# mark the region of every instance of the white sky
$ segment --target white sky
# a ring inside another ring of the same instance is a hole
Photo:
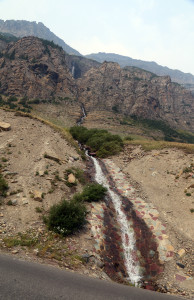
[[[87,54],[99,52],[109,52],[129,56],[133,58],[157,62],[162,65],[173,69],[177,69],[194,74],[194,0],[91,0],[6,0],[0,0],[0,19],[6,20],[10,19],[35,21],[42,22],[53,32],[65,41],[69,45],[83,54]]]

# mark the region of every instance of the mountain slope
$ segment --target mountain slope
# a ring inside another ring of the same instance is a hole
[[[0,32],[9,33],[17,37],[31,36],[35,36],[41,38],[51,41],[52,41],[63,48],[66,52],[70,54],[81,55],[78,51],[72,48],[68,45],[61,39],[58,37],[46,27],[43,23],[39,22],[37,22],[39,23],[22,20],[5,20],[7,21],[0,20]]]
[[[76,97],[76,86],[73,78],[70,73],[65,59],[67,54],[58,46],[50,42],[33,37],[26,37],[19,40],[15,43],[11,43],[7,44],[6,49],[1,53],[0,64],[0,93],[6,95],[13,95],[19,97],[27,97],[30,99],[38,98],[39,99],[52,99],[55,97],[69,97],[75,99]]]
[[[133,59],[129,57],[116,54],[112,53],[104,53],[100,52],[95,54],[86,55],[87,58],[96,60],[97,61],[101,63],[105,61],[109,61],[118,63],[121,67],[130,66],[134,66],[154,73],[160,76],[170,76],[173,82],[176,82],[182,84],[189,85],[187,86],[188,88],[190,84],[194,86],[194,77],[193,75],[189,73],[185,73],[178,70],[173,70],[167,67],[164,67],[154,62],[150,62],[141,60]]]
[[[84,103],[87,111],[102,110],[112,111],[120,113],[126,116],[137,116],[146,119],[164,120],[174,127],[185,129],[191,128],[190,130],[194,131],[194,123],[193,119],[194,111],[194,97],[189,91],[185,89],[177,83],[172,83],[169,76],[160,77],[152,73],[133,67],[127,67],[123,69],[116,63],[105,62],[97,69],[90,69],[82,78],[78,80],[79,90],[79,100]]]
[[[81,102],[85,105],[87,113],[102,111],[119,113],[124,116],[136,116],[145,119],[163,120],[169,123],[172,127],[194,131],[194,97],[189,91],[185,89],[177,83],[172,83],[169,76],[161,77],[147,71],[133,67],[122,68],[116,63],[106,63],[102,64],[80,57],[66,54],[62,48],[52,42],[33,37],[24,37],[16,42],[12,42],[4,45],[4,49],[0,53],[0,96],[9,106],[9,96],[17,96],[19,103],[24,96],[27,101],[33,100],[32,102],[38,103],[48,101],[54,104],[58,104],[59,112],[62,104],[68,102],[71,107],[76,106],[76,111],[79,114]],[[11,107],[15,105],[11,101]]]

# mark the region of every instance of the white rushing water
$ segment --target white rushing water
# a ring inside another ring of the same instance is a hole
[[[93,157],[90,158],[94,161],[93,162],[96,170],[95,179],[97,183],[101,184],[106,187],[113,203],[117,216],[117,220],[120,225],[121,230],[122,234],[121,239],[122,237],[122,243],[124,251],[124,261],[125,265],[128,275],[128,280],[133,283],[133,284],[138,285],[139,281],[140,281],[141,277],[139,273],[139,264],[138,262],[133,260],[132,254],[135,250],[135,241],[133,229],[130,226],[124,213],[122,209],[122,203],[120,198],[115,192],[110,189],[110,186],[104,174],[103,173],[98,161]]]
[[[71,72],[73,77],[74,77],[75,73],[75,68],[73,64]]]

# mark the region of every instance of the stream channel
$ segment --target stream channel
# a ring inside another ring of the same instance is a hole
[[[154,236],[143,220],[138,217],[129,198],[123,197],[116,188],[113,180],[107,170],[105,160],[94,158],[96,157],[90,155],[86,149],[87,162],[92,175],[92,180],[93,180],[107,188],[107,194],[104,205],[105,206],[103,216],[103,244],[101,244],[99,254],[104,263],[104,270],[111,279],[115,281],[130,284],[141,287],[154,290],[158,289],[156,282],[156,280],[163,269],[158,259],[157,246]],[[78,127],[82,125],[87,115],[83,104],[81,107],[82,115],[77,122]],[[83,149],[84,145],[80,145]]]

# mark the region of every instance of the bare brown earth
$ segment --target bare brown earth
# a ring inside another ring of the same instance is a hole
[[[72,189],[66,186],[64,179],[64,173],[67,168],[77,167],[87,171],[87,167],[75,150],[58,132],[38,120],[17,116],[12,112],[6,112],[0,109],[0,121],[10,123],[11,131],[0,131],[0,156],[3,174],[9,185],[8,195],[0,207],[0,252],[9,252],[16,256],[58,266],[99,278],[108,279],[101,268],[94,262],[87,264],[81,261],[82,255],[87,253],[92,254],[94,246],[89,224],[81,231],[70,237],[62,239],[58,236],[47,231],[41,216],[48,211],[49,207],[63,198],[69,199],[73,193],[81,190],[81,183]],[[160,284],[166,287],[169,293],[176,293],[192,297],[193,279],[178,283],[174,282],[174,277],[177,272],[189,277],[193,276],[192,261],[192,251],[194,247],[193,232],[194,228],[193,215],[190,210],[194,208],[194,180],[192,171],[184,172],[194,161],[194,156],[176,149],[154,150],[150,152],[143,151],[140,147],[128,145],[120,155],[112,158],[115,163],[119,166],[143,199],[154,204],[159,212],[161,220],[167,225],[168,236],[175,250],[174,260],[167,263],[164,276],[160,280]],[[112,132],[118,132],[119,121],[109,119],[105,125],[108,130],[112,126]],[[13,241],[18,239],[18,235],[28,241],[23,245],[14,245]],[[74,123],[79,113],[72,113],[69,118],[67,114],[67,123],[72,118]],[[36,190],[43,197],[41,202],[35,201]],[[95,120],[94,115],[91,120],[87,117],[86,124],[89,128]],[[45,153],[52,157],[59,159],[60,164],[56,161],[45,157]],[[184,249],[185,253],[181,258],[178,254],[179,249]],[[184,269],[177,267],[176,262],[184,264]],[[48,109],[48,120],[52,116]],[[109,118],[114,118],[114,114],[110,114]],[[13,205],[6,205],[12,201]],[[53,120],[57,116],[53,114]],[[191,196],[185,194],[190,192]],[[64,122],[61,115],[61,122]],[[103,117],[101,112],[99,116]]]
[[[65,184],[64,175],[66,169],[74,167],[85,170],[86,166],[74,148],[54,130],[40,121],[24,117],[15,116],[13,112],[6,112],[0,109],[0,121],[7,122],[11,125],[11,131],[0,131],[0,156],[2,168],[2,172],[9,186],[8,194],[0,208],[0,252],[9,252],[20,257],[45,263],[57,265],[63,268],[77,271],[95,277],[106,279],[108,278],[94,262],[86,265],[82,261],[82,255],[87,253],[91,254],[93,247],[93,240],[90,233],[90,225],[86,224],[85,228],[80,232],[70,237],[61,239],[60,237],[47,231],[44,223],[42,217],[49,209],[52,205],[59,202],[63,198],[70,199],[72,194],[81,190],[81,186],[78,181],[77,186],[70,188]],[[45,158],[45,153],[50,156],[59,160],[60,164],[56,161],[51,159]],[[23,246],[17,245],[17,240],[21,238],[23,241]],[[42,195],[42,201],[36,201],[35,198]],[[6,205],[12,203],[14,205]]]

